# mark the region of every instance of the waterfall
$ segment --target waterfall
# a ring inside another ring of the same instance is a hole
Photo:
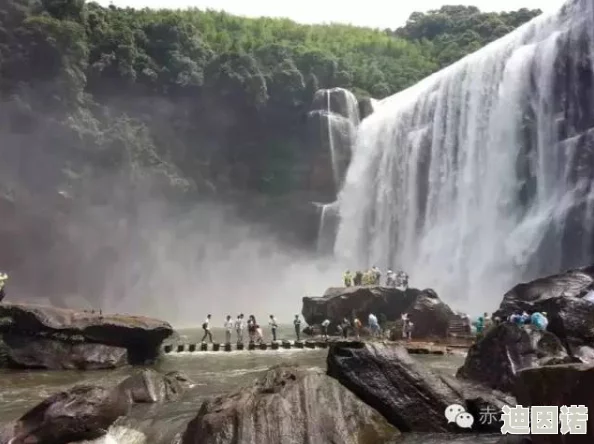
[[[320,208],[320,216],[318,232],[317,247],[318,252],[324,254],[333,250],[337,224],[337,205],[335,200],[343,182],[350,161],[360,119],[358,102],[353,93],[342,88],[318,90],[314,96],[312,107],[309,116],[316,124],[319,129],[316,142],[320,149],[322,159],[326,158],[328,163],[332,178],[332,189],[328,196],[331,202],[324,204],[319,203],[315,204]]]
[[[353,156],[339,200],[340,223],[335,246],[336,257],[352,269],[375,264],[409,272],[411,286],[432,287],[449,303],[477,312],[497,307],[504,292],[518,282],[540,274],[586,263],[592,255],[594,152],[594,8],[592,0],[572,0],[555,13],[540,16],[507,35],[406,90],[379,102],[374,113],[360,124]]]

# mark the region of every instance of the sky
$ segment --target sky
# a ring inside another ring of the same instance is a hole
[[[302,23],[320,23],[337,22],[383,29],[388,28],[396,28],[404,24],[412,12],[436,9],[445,4],[456,4],[473,5],[484,11],[510,11],[524,7],[532,9],[539,8],[546,12],[558,9],[566,0],[499,0],[495,2],[491,0],[417,0],[413,1],[391,0],[369,0],[349,2],[342,0],[202,0],[94,0],[106,6],[112,3],[118,7],[151,8],[179,8],[196,7],[202,9],[224,10],[234,14],[252,17],[266,16],[273,17],[287,17]]]

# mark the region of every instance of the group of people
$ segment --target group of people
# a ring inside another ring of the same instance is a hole
[[[521,313],[512,313],[505,321],[518,325],[533,325],[540,330],[546,330],[548,323],[547,312],[538,312],[538,311],[530,313],[524,311]],[[479,317],[473,324],[476,330],[477,335],[481,335],[492,326],[500,323],[503,321],[498,317],[492,317],[487,314],[489,313],[484,313],[484,315]]]
[[[343,282],[345,287],[358,286],[365,286],[380,285],[381,281],[381,270],[375,265],[366,271],[356,271],[354,273],[347,269],[343,275]],[[404,289],[408,288],[408,276],[405,272],[401,271],[397,273],[389,269],[386,274],[385,285],[389,287],[403,288]]]
[[[340,323],[336,325],[336,329],[339,335],[346,339],[351,331],[357,339],[360,339],[361,332],[363,327],[362,322],[355,316],[352,321],[345,317],[343,319]],[[368,317],[368,326],[372,337],[382,337],[382,331],[377,318],[373,313],[370,313]],[[321,323],[322,331],[322,335],[324,339],[329,339],[329,334],[328,330],[331,323],[330,319],[326,319]]]
[[[244,332],[247,326],[248,338],[249,342],[258,343],[263,343],[263,331],[261,326],[257,321],[254,315],[249,316],[247,322],[244,321],[245,317],[243,313],[237,316],[235,320],[232,319],[231,315],[227,315],[224,323],[225,335],[225,343],[230,343],[232,338],[233,330],[236,334],[237,343],[244,343]],[[210,326],[212,315],[208,314],[202,325],[204,334],[200,342],[204,342],[208,339],[212,344],[213,338]],[[271,330],[273,342],[277,340],[278,323],[274,315],[270,314],[268,324]],[[296,314],[293,322],[297,339],[300,340],[301,326],[300,316]]]

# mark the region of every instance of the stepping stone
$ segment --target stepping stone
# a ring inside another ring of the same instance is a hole
[[[232,350],[231,343],[225,343],[224,346],[224,350],[230,352]]]
[[[256,346],[254,342],[250,342],[248,345],[248,350],[255,350],[256,348]]]
[[[240,342],[238,342],[236,346],[236,349],[239,350],[244,350],[244,343]]]
[[[311,341],[306,341],[305,343],[305,347],[307,348],[314,349],[315,347],[315,342]]]
[[[182,343],[182,345],[178,345],[177,350],[178,353],[183,352],[184,352],[185,347]]]
[[[173,346],[171,345],[165,345],[164,348],[164,353],[166,353],[167,354],[172,352]]]
[[[201,351],[207,351],[208,349],[208,347],[206,343],[201,343]]]
[[[262,350],[266,350],[267,348],[267,344],[265,343],[261,343],[260,342],[259,347]]]
[[[294,346],[296,347],[294,348],[303,349],[304,347],[304,342],[302,341],[295,341]]]
[[[189,350],[187,351],[191,352],[195,352],[196,350],[196,344],[190,344],[189,346]]]
[[[291,347],[291,342],[286,340],[283,340],[282,343],[282,347],[285,349],[290,349]]]
[[[213,343],[213,351],[219,351],[220,349],[220,344],[218,343]]]
[[[271,345],[271,349],[276,350],[280,349],[279,348],[279,343],[277,342],[272,342]]]

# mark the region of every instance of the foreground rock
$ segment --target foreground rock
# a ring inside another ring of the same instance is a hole
[[[336,379],[367,403],[378,411],[392,424],[403,432],[434,432],[463,431],[454,424],[449,424],[444,415],[446,408],[453,404],[461,405],[476,418],[481,418],[481,412],[488,408],[493,412],[498,411],[505,405],[515,405],[515,400],[510,396],[470,383],[439,375],[427,369],[410,357],[404,348],[391,345],[341,342],[330,346],[327,362],[328,374]],[[472,426],[473,430],[499,432],[501,425],[494,417],[491,423],[482,424],[477,419]]]
[[[153,362],[159,354],[161,343],[174,332],[168,323],[151,318],[121,315],[101,315],[97,313],[23,304],[1,304],[0,309],[0,332],[3,338],[5,360],[9,366],[19,368],[72,369],[91,369],[112,368],[127,364],[144,364]]]
[[[594,291],[594,265],[542,278],[526,283],[517,285],[505,294],[502,302],[495,315],[504,318],[515,312],[528,311],[536,311],[547,312],[549,320],[548,330],[560,338],[571,354],[590,353],[579,349],[584,346],[594,346],[594,303],[589,300],[594,294],[589,292]]]
[[[594,366],[585,364],[567,364],[528,369],[519,372],[514,390],[518,403],[524,406],[562,406],[581,405],[586,406],[589,412],[594,411]],[[587,434],[579,435],[574,432],[569,434],[540,435],[532,434],[532,443],[537,444],[589,444],[594,442],[594,421],[587,419]],[[559,411],[562,424],[564,419]],[[573,416],[574,421],[579,419]]]
[[[341,322],[344,317],[350,318],[357,316],[365,323],[370,312],[379,317],[385,316],[384,321],[398,321],[403,313],[409,313],[409,317],[414,324],[414,338],[437,338],[446,337],[450,322],[458,318],[448,305],[442,302],[432,289],[422,290],[411,288],[404,291],[389,287],[362,287],[351,287],[329,288],[322,297],[304,297],[302,313],[306,322],[311,325],[319,324],[326,319],[331,319],[331,328]]]
[[[0,444],[53,444],[66,443],[94,439],[103,436],[110,425],[120,417],[128,413],[130,406],[129,400],[118,390],[83,385],[74,387],[70,390],[54,394],[29,411],[13,424],[4,429],[0,436]]]
[[[270,369],[254,387],[243,389],[231,395],[219,397],[203,404],[196,418],[191,421],[183,436],[183,444],[231,443],[252,444],[311,444],[342,443],[346,444],[391,443],[400,434],[381,415],[361,401],[337,382],[318,371],[307,370],[293,366],[278,366]]]
[[[467,354],[464,365],[457,371],[457,377],[472,380],[484,384],[490,388],[510,392],[514,386],[517,373],[522,369],[569,362],[572,361],[561,342],[556,336],[549,332],[539,330],[530,325],[520,326],[509,323],[504,323],[490,328],[481,339],[471,346]]]
[[[159,403],[175,401],[179,400],[186,389],[193,386],[192,382],[183,373],[175,371],[163,374],[151,369],[144,369],[137,372],[123,381],[118,385],[118,389],[128,397],[132,403]]]

